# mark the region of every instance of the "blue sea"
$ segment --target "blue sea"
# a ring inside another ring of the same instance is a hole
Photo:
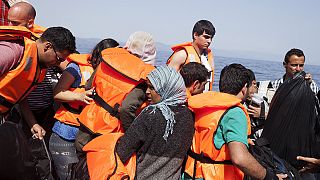
[[[274,61],[259,60],[251,59],[245,59],[241,58],[229,57],[215,56],[215,75],[214,90],[218,91],[218,82],[220,77],[220,73],[223,67],[224,67],[229,64],[234,63],[239,63],[252,70],[255,74],[257,81],[270,80],[274,80],[278,79],[284,75],[285,71],[285,70],[282,64],[283,60],[281,59],[280,58],[278,62]],[[320,66],[312,65],[305,64],[305,69],[304,67],[305,72],[306,72],[310,73],[317,84],[319,85],[320,79]],[[156,65],[164,65],[167,60],[171,54],[171,52],[169,51],[158,51],[157,54]]]

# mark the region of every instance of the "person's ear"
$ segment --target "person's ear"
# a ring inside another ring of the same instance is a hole
[[[198,85],[197,84],[197,80],[195,81],[190,85],[192,86],[186,87],[189,89],[190,93],[192,93],[196,90]]]
[[[43,43],[44,48],[44,52],[45,52],[51,48],[52,48],[52,44],[49,42],[47,41]]]
[[[201,85],[201,84],[199,80],[197,80],[193,82],[193,85],[194,89],[199,89]]]
[[[248,83],[245,83],[245,84],[242,89],[241,92],[242,90],[243,95],[245,95],[247,90],[248,90],[249,86],[248,88]]]
[[[283,62],[283,63],[284,68],[287,64],[286,62]]]
[[[30,19],[27,24],[27,28],[29,29],[33,28],[34,20],[35,19]]]
[[[194,32],[193,37],[193,39],[197,39],[195,38],[199,36],[197,32]]]

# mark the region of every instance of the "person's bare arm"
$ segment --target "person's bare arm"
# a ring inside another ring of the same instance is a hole
[[[34,134],[40,139],[42,139],[46,132],[37,122],[31,110],[30,110],[28,102],[26,98],[19,103],[21,110],[22,115],[27,123],[31,129],[32,134]]]
[[[232,163],[236,166],[242,171],[246,174],[254,178],[255,179],[263,179],[266,175],[266,169],[261,165],[259,163],[249,152],[247,149],[246,145],[240,142],[232,141],[227,144],[229,150]]]
[[[274,174],[270,172],[266,171],[266,170],[249,152],[245,144],[244,144],[240,142],[232,141],[227,144],[229,150],[232,163],[236,166],[242,171],[246,174],[250,176],[255,179],[270,179],[275,180],[273,179],[278,179],[282,180],[282,179],[287,177],[287,175],[285,174]]]
[[[175,52],[172,56],[172,58],[169,64],[167,65],[172,67],[175,68],[178,72],[181,68],[181,67],[185,62],[187,58],[187,54],[185,50],[182,49],[182,50]]]
[[[68,90],[71,86],[75,79],[69,72],[65,71],[64,71],[56,86],[55,85],[54,94],[54,99],[60,102],[66,102],[79,101],[83,102],[89,105],[91,100],[93,99],[88,96],[92,95],[92,89],[86,91],[82,93],[73,92]]]
[[[298,171],[301,173],[318,172],[320,171],[320,159],[313,158],[309,157],[297,156],[297,160],[299,160],[307,162],[307,164],[301,169]]]

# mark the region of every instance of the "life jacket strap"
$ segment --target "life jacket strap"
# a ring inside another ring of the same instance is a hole
[[[189,150],[187,154],[189,155],[189,156],[197,161],[202,162],[200,163],[215,164],[225,164],[232,165],[232,161],[231,160],[217,161],[211,159],[211,158],[204,156],[204,154],[203,153],[199,154],[198,154],[194,152],[190,149]]]
[[[8,108],[9,109],[11,109],[14,105],[14,104],[8,101],[5,97],[0,95],[0,104]]]
[[[77,108],[75,108],[71,107],[68,103],[64,102],[62,103],[61,103],[64,107],[65,108],[70,112],[76,114],[80,114],[82,111],[84,107],[83,106],[79,106],[78,110]]]
[[[114,106],[114,107],[111,106],[100,97],[96,92],[97,91],[93,91],[93,98],[95,102],[107,111],[108,111],[110,115],[119,119],[120,119],[119,110],[120,105],[117,102]]]

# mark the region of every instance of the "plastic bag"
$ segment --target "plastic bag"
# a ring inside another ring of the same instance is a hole
[[[297,180],[301,179],[301,178],[297,170],[284,160],[279,157],[270,149],[269,145],[270,145],[268,141],[264,138],[260,138],[256,140],[255,141],[255,145],[250,145],[249,147],[249,151],[258,162],[264,167],[268,170],[271,171],[276,174],[287,174],[287,178],[285,179],[292,180]],[[244,179],[247,180],[251,180],[252,178],[246,175]]]
[[[310,88],[308,82],[304,79],[305,73],[301,72],[293,77],[293,78],[286,81],[279,87],[274,96],[271,103],[268,115],[262,135],[264,137],[269,141],[271,149],[280,157],[284,159],[296,168],[299,169],[306,163],[297,161],[296,158],[299,155],[318,158],[320,157],[320,152],[319,129],[320,131],[319,122],[319,116],[316,109],[317,109],[316,97]]]
[[[37,179],[46,180],[52,180],[54,179],[53,174],[53,168],[52,164],[51,155],[45,143],[44,139],[41,140],[37,138],[32,138],[29,140],[29,144],[31,151],[32,160],[34,163],[34,167],[35,165],[36,171]]]
[[[31,157],[31,152],[27,143],[27,141],[22,131],[18,126],[19,125],[13,122],[7,121],[0,125],[0,179],[18,179],[25,180],[35,179],[35,167]]]

